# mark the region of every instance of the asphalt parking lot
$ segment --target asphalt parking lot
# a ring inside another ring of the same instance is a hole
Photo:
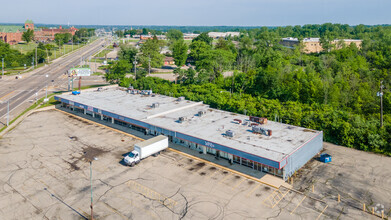
[[[123,155],[132,150],[133,144],[141,140],[57,111],[52,110],[32,114],[14,129],[0,139],[0,215],[0,219],[90,219],[90,171],[89,160],[95,157],[99,158],[92,163],[92,177],[94,208],[94,218],[99,219],[328,219],[338,217],[344,219],[377,219],[377,217],[355,210],[340,214],[340,209],[334,209],[332,197],[327,203],[314,195],[306,195],[308,186],[301,189],[298,185],[300,181],[294,183],[302,192],[288,189],[283,187],[276,189],[205,161],[188,156],[174,150],[167,150],[157,157],[149,157],[133,168],[122,165]],[[298,177],[304,183],[303,177]]]

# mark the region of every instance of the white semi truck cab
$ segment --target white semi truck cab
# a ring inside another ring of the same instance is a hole
[[[166,136],[160,135],[155,137],[136,144],[135,143],[134,150],[127,155],[124,159],[124,161],[127,165],[132,166],[139,163],[141,160],[151,155],[157,155],[162,151],[168,148],[168,139]]]

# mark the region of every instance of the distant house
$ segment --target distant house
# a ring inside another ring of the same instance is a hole
[[[164,60],[164,65],[175,65],[175,62],[173,57],[165,57]]]
[[[303,52],[308,53],[319,53],[323,51],[323,48],[320,42],[320,38],[304,38],[302,41],[304,48],[303,47]],[[299,41],[298,38],[295,38],[289,37],[287,38],[283,38],[280,42],[280,44],[288,48],[293,48],[298,45],[299,45]],[[350,39],[342,39],[343,42],[347,45],[354,44],[359,48],[361,48],[362,40]],[[341,49],[339,45],[340,40],[336,39],[331,42],[331,44],[336,45],[335,49]]]

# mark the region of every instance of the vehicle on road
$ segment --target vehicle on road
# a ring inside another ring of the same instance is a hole
[[[133,167],[136,163],[137,164],[143,159],[147,157],[152,155],[156,156],[162,151],[168,148],[168,139],[166,136],[160,135],[155,137],[139,143],[135,144],[134,149],[134,150],[127,155],[124,159],[124,162],[128,165]]]

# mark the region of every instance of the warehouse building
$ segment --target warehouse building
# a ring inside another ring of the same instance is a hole
[[[99,89],[95,91],[85,92],[79,95],[66,94],[55,96],[55,99],[61,102],[61,107],[85,114],[100,120],[105,120],[111,123],[122,125],[152,135],[167,135],[170,141],[187,147],[205,154],[212,154],[217,157],[226,159],[231,163],[237,163],[247,167],[281,177],[285,180],[304,165],[322,149],[323,141],[323,132],[271,121],[264,118],[252,117],[211,108],[207,104],[185,100],[184,97],[177,98],[154,94],[150,90],[140,91],[130,89],[126,91],[117,88],[103,89]]]

